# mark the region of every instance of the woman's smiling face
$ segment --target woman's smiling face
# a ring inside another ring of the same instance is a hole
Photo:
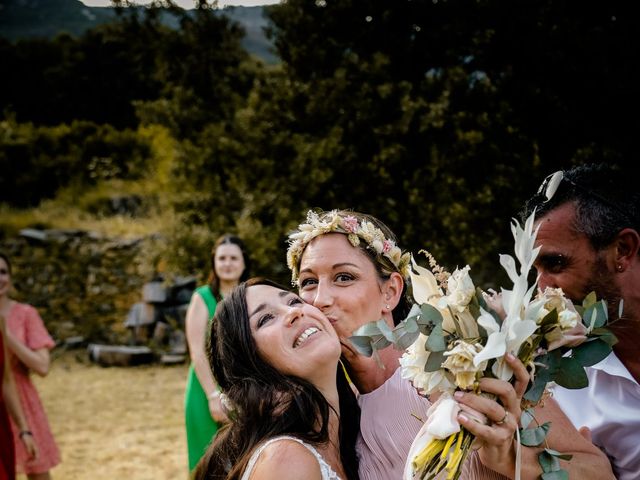
[[[282,374],[295,376],[313,382],[320,375],[324,376],[327,372],[334,372],[341,353],[339,340],[329,321],[323,313],[312,305],[307,304],[296,294],[268,285],[255,285],[247,288],[246,297],[250,327],[260,355],[263,359]]]
[[[358,248],[352,246],[345,234],[331,233],[316,237],[306,248],[302,256],[300,265],[299,290],[301,298],[321,310],[329,319],[342,340],[346,339],[358,328],[367,323],[378,320],[383,316],[385,305],[389,300],[383,292],[384,282],[380,277],[373,263],[367,255]]]

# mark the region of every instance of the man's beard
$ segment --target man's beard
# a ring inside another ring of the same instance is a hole
[[[608,268],[604,255],[598,254],[595,261],[590,275],[590,279],[585,288],[585,296],[591,292],[595,292],[597,299],[606,301],[608,312],[610,322],[618,319],[619,308],[619,304],[622,298],[620,290],[617,286],[615,280],[615,272],[611,272]]]

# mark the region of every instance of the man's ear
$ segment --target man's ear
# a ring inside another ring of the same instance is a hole
[[[616,270],[621,272],[630,267],[633,262],[637,260],[640,248],[640,235],[635,229],[629,228],[625,228],[618,233],[614,241],[616,250]]]
[[[402,294],[404,286],[404,281],[401,275],[397,272],[393,272],[387,280],[385,281],[383,289],[385,304],[389,306],[389,310],[392,311],[397,306],[400,301]]]

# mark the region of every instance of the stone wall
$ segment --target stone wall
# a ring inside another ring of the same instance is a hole
[[[10,257],[13,269],[13,299],[31,304],[37,308],[51,334],[57,342],[63,342],[70,337],[81,336],[87,340],[111,343],[123,343],[127,341],[128,333],[123,324],[130,307],[141,299],[143,284],[151,279],[154,273],[153,251],[157,238],[149,237],[126,240],[109,238],[89,232],[73,230],[28,230],[20,231],[20,236],[0,241],[0,249]]]

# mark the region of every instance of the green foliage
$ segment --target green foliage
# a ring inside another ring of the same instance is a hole
[[[601,52],[611,49],[615,30],[628,28],[626,24],[611,25],[605,17],[582,12],[578,18],[552,2],[524,7],[494,2],[311,2],[297,0],[270,7],[269,13],[274,25],[271,32],[292,87],[300,97],[293,114],[299,120],[295,131],[307,133],[311,147],[335,132],[340,132],[340,156],[329,160],[331,175],[320,206],[346,205],[375,214],[387,221],[409,249],[428,248],[443,264],[454,265],[463,259],[471,264],[479,280],[501,282],[489,268],[497,253],[505,250],[508,240],[504,226],[544,173],[565,163],[579,150],[581,162],[588,159],[587,150],[594,152],[593,136],[583,135],[586,117],[599,124],[603,118],[619,117],[616,112],[595,118],[588,102],[583,103],[581,117],[571,117],[580,95],[592,89],[600,93],[603,83],[592,82],[592,60],[576,50],[576,35],[583,35],[608,68],[599,81],[615,86],[618,72],[630,67],[629,61],[612,65]],[[608,132],[607,149],[633,155],[633,145],[622,139],[608,125],[591,133],[601,139],[603,130]],[[568,84],[580,85],[577,90],[567,89]],[[376,194],[372,196],[370,186],[376,185]],[[604,39],[600,45],[592,36]]]
[[[551,426],[552,425],[548,422],[540,426],[533,428],[522,429],[520,433],[520,441],[522,445],[529,446],[537,446],[541,444],[544,440]]]
[[[572,459],[572,455],[564,454],[548,448],[546,448],[538,455],[538,459],[543,471],[542,478],[544,480],[569,480],[568,472],[560,468],[559,459],[568,460]]]
[[[254,272],[288,282],[285,264],[285,237],[309,208],[351,208],[371,213],[384,220],[398,235],[400,245],[408,250],[428,249],[445,266],[471,264],[478,286],[504,284],[504,277],[494,269],[497,253],[511,250],[508,223],[545,175],[562,166],[594,160],[623,162],[635,156],[633,115],[634,77],[635,27],[627,19],[625,2],[591,3],[576,11],[551,0],[525,6],[493,1],[415,1],[315,2],[292,0],[268,8],[271,34],[283,63],[273,68],[257,65],[241,47],[243,31],[236,23],[205,8],[190,16],[176,8],[123,9],[118,19],[74,38],[63,34],[51,41],[0,42],[0,55],[5,73],[0,80],[0,107],[15,112],[15,120],[3,122],[0,155],[2,201],[21,206],[33,206],[64,188],[88,189],[109,180],[136,179],[147,172],[154,183],[153,203],[169,220],[158,227],[166,237],[166,261],[184,271],[199,271],[206,275],[208,251],[215,236],[228,230],[245,238],[254,260]],[[175,28],[166,27],[165,15],[173,16]]]
[[[154,5],[144,9],[132,8],[118,10],[119,16],[112,21],[90,30],[78,37],[62,34],[50,41],[38,40],[22,40],[12,44],[0,38],[0,60],[6,73],[0,77],[0,109],[14,111],[18,120],[53,125],[78,119],[110,124],[118,128],[135,127],[137,123],[134,106],[184,96],[196,101],[197,115],[182,127],[187,131],[194,122],[201,127],[208,121],[230,117],[235,109],[235,103],[246,95],[252,83],[251,71],[238,66],[249,58],[240,43],[245,31],[226,16],[208,9],[198,9],[189,13],[177,7],[167,8]],[[174,23],[178,29],[167,27],[166,23]],[[167,22],[167,16],[173,17],[173,22]]]
[[[132,130],[117,130],[108,125],[99,125],[89,122],[77,121],[68,125],[62,124],[55,127],[39,127],[32,124],[19,124],[11,119],[6,119],[0,123],[0,171],[4,172],[0,179],[0,201],[21,207],[35,206],[43,199],[53,197],[59,189],[72,185],[84,188],[108,179],[139,179],[144,175],[149,153],[148,145]]]

